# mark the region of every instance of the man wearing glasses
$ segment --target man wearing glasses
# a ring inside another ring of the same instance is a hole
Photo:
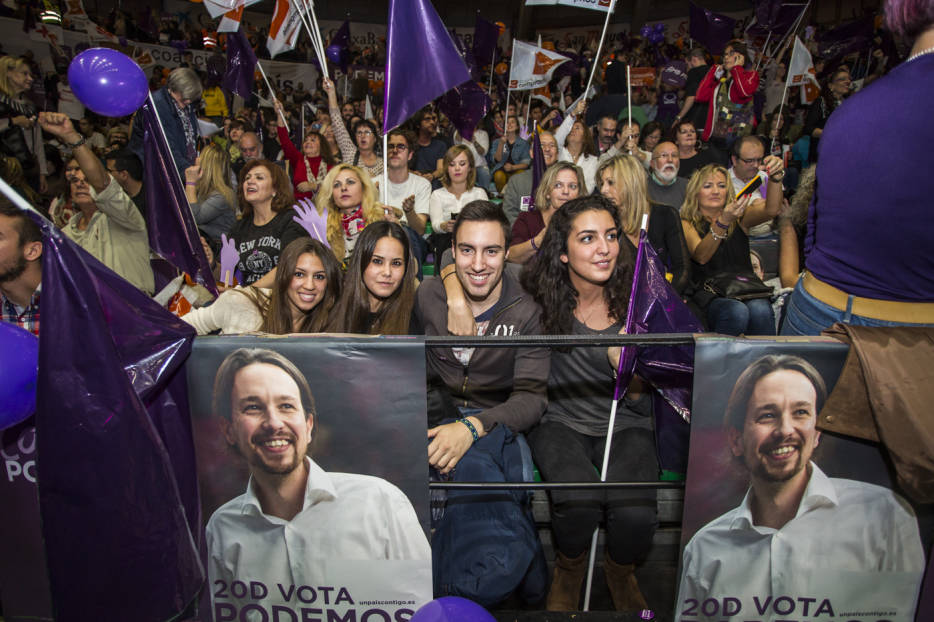
[[[765,201],[768,184],[768,177],[764,163],[765,149],[763,142],[759,137],[751,135],[737,139],[732,146],[731,155],[730,179],[733,186],[734,193],[738,193],[755,177],[759,175],[762,179],[762,183],[757,190],[753,191],[753,201]],[[751,228],[747,234],[751,237],[767,234],[769,231],[770,223],[764,223]],[[776,177],[776,182],[781,182]]]
[[[403,213],[400,222],[404,227],[412,245],[413,252],[420,267],[427,252],[427,245],[423,237],[429,213],[429,197],[431,193],[431,183],[425,178],[415,174],[410,174],[409,165],[415,155],[415,134],[407,130],[396,129],[390,132],[387,139],[387,168],[388,190],[386,204]]]

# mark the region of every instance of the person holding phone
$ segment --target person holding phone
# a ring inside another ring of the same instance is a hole
[[[455,221],[454,213],[459,213],[462,207],[475,200],[487,200],[487,192],[476,184],[476,172],[474,161],[468,148],[464,145],[456,145],[448,149],[443,159],[444,174],[442,179],[443,187],[432,192],[429,201],[429,210],[433,232],[429,239],[429,243],[435,255],[435,264],[440,265],[441,253],[450,248]]]
[[[769,176],[767,200],[756,200],[749,193],[737,198],[729,179],[729,173],[723,166],[709,164],[695,172],[688,184],[685,203],[681,207],[681,224],[692,261],[692,268],[695,279],[692,300],[706,315],[707,328],[715,332],[732,335],[775,335],[774,317],[768,296],[742,300],[719,295],[707,285],[713,280],[719,281],[731,277],[748,281],[758,280],[752,270],[748,237],[750,228],[773,219],[781,209],[781,178],[784,172],[781,159],[768,155],[764,160]]]

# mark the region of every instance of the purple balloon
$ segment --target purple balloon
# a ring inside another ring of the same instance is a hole
[[[410,622],[495,622],[495,618],[481,606],[465,598],[451,596],[447,596],[429,602],[424,605],[410,618]]]
[[[326,57],[332,62],[336,64],[341,64],[342,46],[335,44],[326,47]]]
[[[107,48],[91,48],[76,56],[70,64],[68,71],[69,83],[77,98],[88,108],[98,114],[111,117],[121,117],[131,114],[141,106],[148,94],[148,82],[144,73],[137,63],[121,52]]]
[[[652,31],[651,27],[648,25],[643,25],[640,30],[640,33],[643,38],[648,39]]]
[[[0,384],[0,430],[4,430],[26,419],[35,412],[38,353],[38,339],[30,332],[14,324],[0,321],[0,376],[3,380]]]

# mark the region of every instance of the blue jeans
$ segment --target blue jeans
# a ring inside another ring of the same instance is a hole
[[[715,332],[728,335],[738,336],[742,334],[749,336],[775,335],[775,323],[771,305],[769,299],[763,298],[743,301],[727,298],[720,297],[712,299],[706,310],[709,329]]]
[[[848,302],[848,310],[842,311],[817,299],[806,291],[800,279],[786,304],[787,310],[781,331],[781,335],[820,335],[821,331],[831,326],[837,322],[861,326],[931,326],[931,324],[914,324],[882,320],[851,314],[853,295]]]

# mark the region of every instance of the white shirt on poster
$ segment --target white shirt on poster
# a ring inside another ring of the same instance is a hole
[[[887,488],[852,480],[829,478],[812,462],[812,473],[795,517],[778,530],[753,524],[748,490],[741,505],[702,527],[685,547],[675,619],[681,622],[732,619],[816,618],[819,607],[827,618],[855,611],[885,611],[887,620],[912,622],[925,564],[916,517],[908,504]],[[732,599],[727,614],[722,609],[725,599]],[[835,614],[827,615],[827,601]]]
[[[367,475],[326,472],[307,457],[309,468],[303,507],[291,521],[265,514],[255,493],[251,476],[245,493],[231,500],[214,512],[206,527],[209,573],[213,607],[237,607],[249,619],[259,612],[248,609],[275,606],[295,607],[302,586],[335,588],[330,596],[332,606],[339,587],[344,587],[354,600],[378,598],[415,599],[421,604],[431,599],[431,552],[427,539],[410,502],[403,492],[388,481]],[[249,586],[252,582],[263,585],[239,594],[232,586],[238,582]],[[323,601],[319,598],[313,606],[320,607]],[[349,607],[346,601],[337,605]]]

